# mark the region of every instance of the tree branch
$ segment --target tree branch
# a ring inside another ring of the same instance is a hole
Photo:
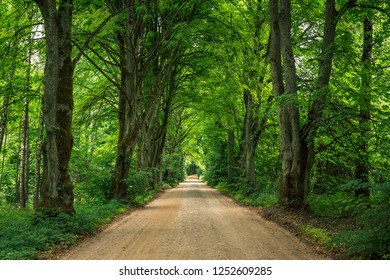
[[[86,50],[96,35],[100,33],[104,27],[113,17],[117,15],[118,14],[114,13],[108,16],[95,30],[85,42],[81,48],[80,47],[79,52],[73,60],[73,64],[76,65],[78,61],[79,61]]]
[[[379,7],[371,5],[361,4],[356,5],[357,9],[358,8],[377,10],[385,14],[389,17],[390,17],[390,11],[387,9],[386,9]]]
[[[335,19],[336,23],[340,20],[343,15],[350,9],[357,6],[356,5],[357,0],[350,0],[342,6],[339,10],[338,12],[337,10],[337,15]]]

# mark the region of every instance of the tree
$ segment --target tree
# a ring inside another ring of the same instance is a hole
[[[29,112],[30,96],[29,98],[31,84],[30,83],[31,78],[32,56],[33,41],[32,40],[32,33],[31,31],[28,37],[27,60],[26,78],[25,87],[25,99],[23,109],[22,132],[20,154],[20,177],[19,181],[20,203],[20,207],[23,211],[25,209],[28,198],[29,190],[28,186],[29,180],[29,159],[30,155],[29,142]],[[31,21],[33,17],[32,11],[29,17],[29,21]]]
[[[150,160],[154,153],[153,148],[149,149],[152,142],[161,140],[164,135],[163,131],[155,127],[161,104],[161,100],[173,73],[174,66],[177,62],[181,49],[181,40],[176,36],[185,29],[181,25],[188,25],[196,14],[196,10],[199,5],[198,1],[173,2],[172,7],[167,4],[160,6],[154,1],[145,2],[141,1],[130,1],[120,6],[115,2],[108,2],[109,10],[114,11],[123,6],[126,17],[125,23],[117,21],[119,31],[116,35],[120,57],[121,80],[119,94],[119,112],[118,116],[119,124],[118,147],[112,186],[113,197],[125,197],[127,188],[126,181],[128,177],[133,155],[138,147],[137,169],[139,170],[145,167],[154,167]],[[161,144],[158,150],[161,154],[163,149]]]
[[[372,55],[373,41],[373,25],[370,17],[366,16],[363,25],[363,48],[361,62],[362,60],[362,90],[360,104],[359,137],[359,157],[356,168],[356,178],[363,183],[369,183],[369,164],[368,141],[368,131],[370,130],[371,104],[370,97],[371,75],[371,65],[373,61]],[[361,187],[356,190],[355,195],[369,197],[370,191],[368,187]]]
[[[55,209],[70,213],[75,213],[73,204],[74,196],[73,189],[74,187],[69,174],[69,164],[73,145],[72,120],[74,106],[73,93],[73,75],[75,66],[92,40],[102,29],[114,15],[108,17],[102,22],[85,42],[76,56],[72,59],[72,30],[73,0],[63,0],[59,1],[51,0],[35,0],[40,10],[44,21],[46,48],[46,57],[42,115],[46,133],[46,138],[43,145],[43,172],[42,185],[40,189],[41,197],[38,208],[42,210],[48,209],[51,210]]]
[[[58,2],[51,0],[35,0],[38,6],[44,20],[46,47],[46,54],[45,77],[43,100],[43,117],[46,133],[46,137],[43,148],[43,155],[44,159],[42,184],[41,189],[41,200],[38,207],[42,210],[49,209],[56,209],[61,210],[67,213],[74,213],[73,201],[74,197],[73,190],[73,185],[70,178],[69,169],[69,163],[73,144],[72,125],[73,99],[73,78],[74,64],[72,57],[71,31],[73,6],[72,0],[62,0]]]
[[[314,141],[327,99],[328,87],[331,75],[332,63],[334,52],[334,43],[337,23],[344,14],[356,4],[355,0],[348,1],[337,12],[334,0],[326,0],[325,22],[322,45],[322,49],[319,61],[316,90],[309,108],[306,123],[301,126],[296,96],[297,90],[297,78],[290,34],[291,30],[291,2],[282,0],[278,10],[278,1],[270,1],[271,37],[271,58],[275,96],[282,93],[293,94],[291,98],[287,98],[291,105],[286,105],[282,99],[282,116],[279,116],[279,123],[281,131],[281,153],[283,166],[283,173],[281,183],[281,203],[291,205],[296,208],[307,207],[307,195],[309,190],[310,178],[315,156],[315,148]],[[280,49],[282,53],[283,61],[284,77],[282,78],[280,58],[277,58]],[[291,111],[290,115],[285,111]],[[288,124],[285,128],[284,122]]]
[[[297,102],[297,92],[296,73],[293,50],[292,50],[290,30],[291,30],[291,3],[287,0],[280,1],[280,15],[279,12],[279,1],[271,0],[269,9],[271,24],[270,49],[270,58],[272,70],[272,74],[273,88],[275,96],[280,102],[278,115],[280,130],[280,150],[282,161],[282,174],[280,190],[280,202],[298,208],[302,207],[305,199],[305,193],[303,187],[298,180],[301,173],[300,160],[301,138],[299,125],[300,117]],[[284,66],[282,70],[282,59],[283,57]]]

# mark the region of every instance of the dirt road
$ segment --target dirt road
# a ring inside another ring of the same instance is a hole
[[[313,250],[284,229],[271,222],[264,220],[257,212],[245,207],[240,206],[231,199],[195,179],[190,179],[175,188],[165,191],[161,196],[150,203],[144,208],[135,211],[115,222],[95,237],[87,239],[64,254],[61,259],[106,260],[143,259],[155,260],[160,259],[175,259],[179,260],[196,259],[206,260],[211,259],[239,259],[243,260],[252,259],[318,259],[322,257],[315,254]]]

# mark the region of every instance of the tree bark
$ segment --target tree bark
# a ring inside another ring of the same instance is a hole
[[[245,115],[244,120],[244,124],[243,143],[242,147],[241,156],[242,167],[244,171],[245,177],[245,182],[248,188],[248,192],[253,191],[256,181],[255,171],[256,159],[256,152],[258,143],[261,136],[265,128],[267,122],[267,118],[266,114],[260,121],[259,114],[260,104],[255,104],[252,95],[246,88],[244,91]]]
[[[12,63],[8,72],[6,88],[8,89],[4,97],[2,105],[2,109],[0,117],[0,151],[2,151],[5,134],[7,128],[8,116],[8,108],[12,99],[13,93],[14,95],[13,88],[13,81],[15,73],[16,67],[16,63],[13,62],[16,60],[17,55],[15,51],[11,53],[11,57],[9,58],[12,62]]]
[[[44,21],[46,45],[46,55],[45,76],[43,100],[43,117],[46,133],[46,138],[43,147],[43,173],[42,184],[40,190],[40,195],[41,199],[37,210],[48,211],[56,210],[71,213],[75,212],[73,205],[74,198],[73,187],[69,172],[69,164],[73,143],[72,127],[73,99],[73,80],[74,64],[72,60],[71,29],[73,5],[72,0],[62,0],[58,2],[54,0],[35,0],[41,12]]]
[[[36,146],[36,153],[35,174],[35,178],[34,197],[33,204],[34,210],[38,210],[39,196],[41,181],[41,165],[42,145],[43,132],[44,126],[43,122],[42,109],[41,111],[39,121],[38,134]]]
[[[8,116],[8,106],[9,108],[11,98],[9,97],[13,95],[13,80],[16,68],[16,67],[15,63],[13,63],[9,72],[7,79],[7,87],[9,90],[4,97],[2,105],[2,109],[0,117],[0,151],[2,151],[5,134],[7,128]],[[11,56],[11,60],[15,60],[16,56],[14,54]]]
[[[2,112],[0,118],[0,151],[2,151],[4,138],[7,124],[8,114],[9,99],[9,95],[6,95],[4,98],[2,106]]]
[[[361,59],[363,66],[361,77],[362,81],[362,90],[359,102],[360,107],[359,118],[359,157],[357,162],[355,175],[358,180],[363,183],[369,183],[369,162],[368,143],[370,126],[371,110],[370,86],[371,84],[371,67],[373,59],[372,57],[373,37],[373,25],[371,20],[368,16],[364,19],[363,30],[363,50]],[[367,187],[361,187],[356,190],[355,195],[357,197],[362,196],[369,197],[370,193],[370,189]]]
[[[280,102],[278,115],[280,130],[280,150],[282,162],[282,175],[280,185],[280,192],[279,203],[294,208],[303,208],[305,200],[305,193],[302,187],[299,183],[299,177],[301,172],[300,165],[300,142],[299,113],[297,101],[297,89],[295,64],[291,41],[291,4],[289,0],[280,0],[280,15],[277,0],[271,0],[269,10],[271,22],[270,53],[270,59],[272,71],[273,88],[275,96]],[[281,57],[283,57],[283,67],[282,69]]]
[[[169,80],[173,65],[179,49],[180,43],[173,52],[167,51],[165,55],[158,52],[161,43],[159,40],[164,36],[160,34],[161,38],[155,37],[152,49],[141,48],[142,40],[144,40],[145,34],[151,31],[156,32],[166,32],[163,30],[157,30],[158,21],[153,22],[151,13],[155,12],[151,2],[146,2],[131,0],[126,5],[126,17],[125,32],[121,35],[123,40],[123,50],[121,56],[121,68],[125,69],[122,76],[122,83],[124,90],[121,94],[119,122],[121,122],[118,143],[118,153],[115,168],[115,172],[112,184],[113,196],[118,197],[125,197],[127,187],[125,181],[128,177],[131,159],[138,142],[138,153],[137,170],[144,168],[149,166],[154,153],[151,141],[157,139],[154,134],[157,118],[162,96],[165,90],[166,85]],[[148,78],[155,78],[156,82],[152,85],[145,85],[145,79],[148,74]],[[139,9],[143,4],[145,9]],[[122,44],[118,41],[119,46]],[[168,62],[168,55],[170,59]]]
[[[28,188],[29,154],[28,149],[29,151],[28,130],[29,116],[28,112],[29,108],[29,101],[27,96],[26,98],[23,111],[22,132],[21,142],[20,157],[20,171],[19,184],[19,188],[20,196],[19,194],[20,209],[23,210],[26,208],[26,204],[28,199]]]
[[[335,0],[327,0],[326,3],[324,35],[322,45],[322,50],[319,61],[318,74],[316,86],[316,91],[313,95],[313,99],[308,114],[308,119],[305,125],[301,129],[302,138],[301,139],[301,175],[299,179],[299,184],[303,186],[305,194],[307,194],[310,188],[310,177],[315,159],[315,150],[314,143],[317,131],[319,126],[319,122],[323,115],[323,110],[328,98],[328,88],[331,76],[332,63],[335,49],[334,44],[337,24],[343,14],[356,5],[356,0],[349,0],[338,12],[336,9]]]
[[[236,160],[234,153],[235,138],[234,129],[231,127],[229,127],[227,131],[227,162],[228,166],[227,171],[227,179],[230,184],[233,180],[234,170],[235,162],[235,158]]]
[[[29,42],[29,46],[27,54],[27,68],[26,72],[25,95],[25,100],[23,112],[22,131],[20,162],[21,171],[20,174],[20,188],[19,186],[20,194],[20,209],[23,210],[26,208],[26,204],[28,200],[29,188],[28,189],[29,173],[29,104],[30,82],[31,70],[32,48],[32,37],[31,32],[28,39]],[[31,20],[33,15],[31,13],[30,20]]]
[[[5,147],[7,142],[7,131],[5,128],[4,135],[4,148],[1,152],[1,162],[0,179],[0,188],[3,184],[4,174],[4,169],[5,161],[6,151]]]
[[[118,89],[119,95],[119,106],[118,115],[119,127],[117,153],[113,179],[112,184],[112,196],[122,198],[126,196],[127,185],[126,180],[129,174],[131,161],[135,148],[139,127],[136,123],[136,107],[139,100],[138,95],[140,88],[138,84],[140,80],[136,79],[137,69],[137,51],[134,49],[137,48],[139,36],[134,31],[138,30],[136,25],[134,1],[129,1],[125,9],[127,17],[126,22],[124,27],[118,20],[117,23],[118,27],[125,31],[116,33],[116,38],[119,49],[121,80],[120,88]],[[114,13],[116,9],[121,9],[111,2],[110,11]]]

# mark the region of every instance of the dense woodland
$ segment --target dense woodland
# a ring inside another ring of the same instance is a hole
[[[176,185],[189,174],[197,173],[204,181],[248,205],[266,207],[277,205],[284,211],[298,211],[350,225],[334,232],[312,227],[303,228],[331,249],[337,248],[352,258],[390,258],[390,4],[384,0],[269,0],[169,0],[165,1],[121,0],[1,0],[0,5],[0,107],[0,259],[37,258],[37,252],[50,250],[55,244],[73,244],[79,235],[88,234],[130,205],[144,204],[161,189]]]

